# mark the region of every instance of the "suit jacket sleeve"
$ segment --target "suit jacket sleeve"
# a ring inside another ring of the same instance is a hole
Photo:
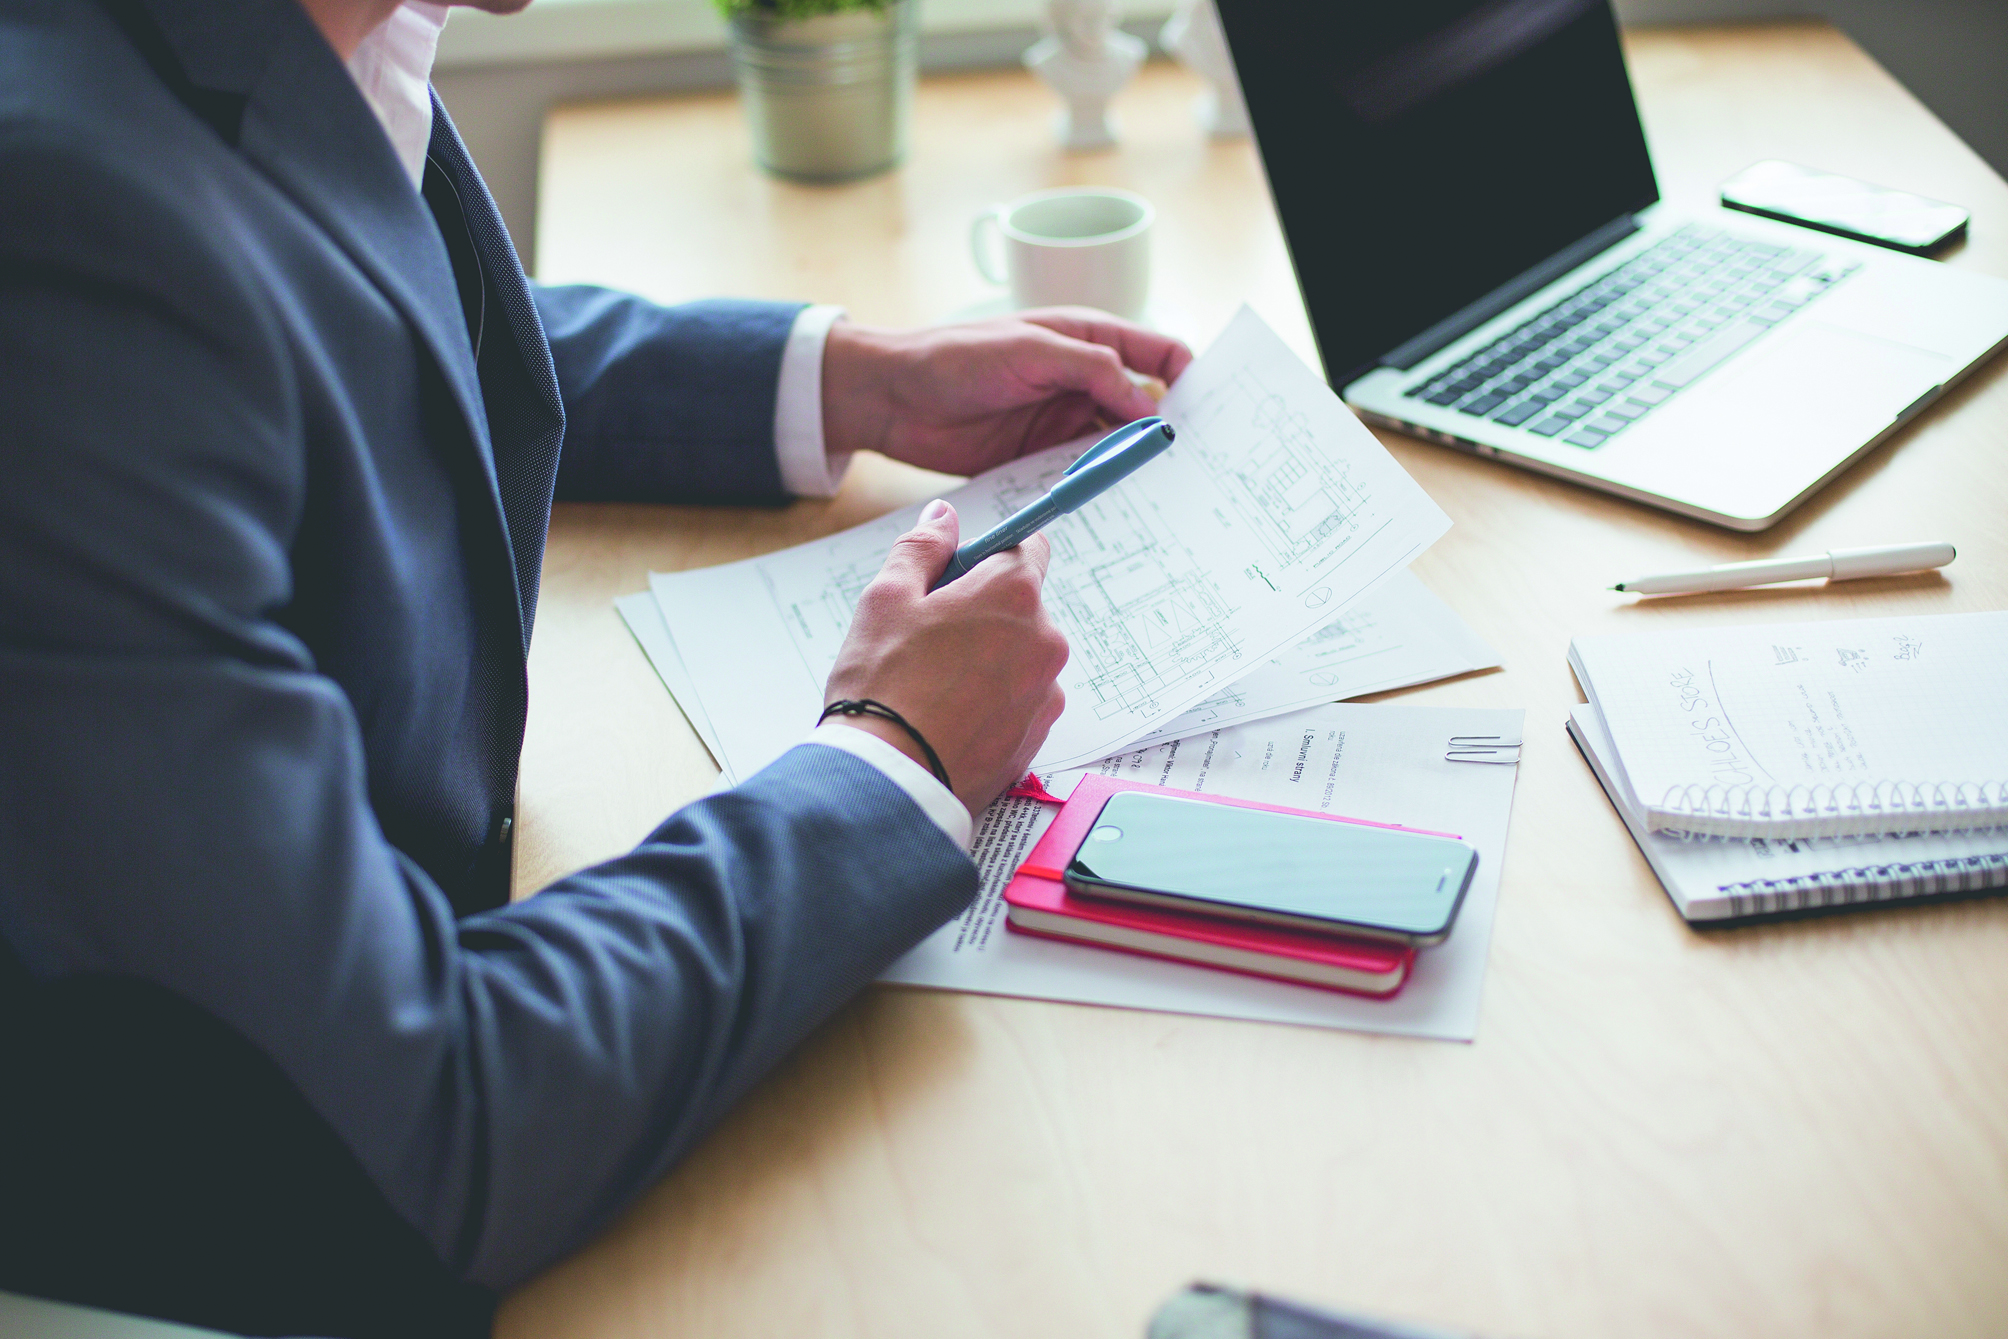
[[[775,407],[781,362],[788,335],[803,304],[716,299],[666,307],[629,295],[587,285],[534,289],[559,380],[567,424],[557,486],[560,499],[782,504],[790,499],[782,483],[774,442]]]
[[[302,496],[310,476],[286,353],[263,301],[204,237],[174,235],[174,208],[55,218],[44,202],[145,195],[119,168],[17,143],[5,155],[23,188],[0,222],[0,729],[0,934],[36,978],[109,972],[163,985],[223,1021],[279,1064],[402,1213],[461,1274],[497,1288],[515,1283],[581,1241],[682,1153],[779,1057],[898,954],[969,900],[975,868],[898,788],[865,763],[833,749],[804,745],[739,787],[676,812],[628,854],[564,878],[527,901],[457,921],[439,887],[379,829],[354,705],[285,624]],[[572,293],[556,306],[586,418],[603,417],[579,476],[603,481],[644,467],[617,457],[633,443],[599,402],[684,338],[719,338],[711,318]],[[702,472],[759,442],[757,430],[722,408],[671,468]],[[759,310],[726,319],[769,343],[786,330],[783,312]],[[765,455],[732,487],[761,492]],[[758,351],[730,373],[757,381]]]

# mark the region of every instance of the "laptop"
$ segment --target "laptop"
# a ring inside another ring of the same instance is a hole
[[[1741,531],[1767,529],[2008,341],[2008,282],[1724,209],[1685,215],[1662,204],[1608,0],[1407,0],[1397,4],[1217,0],[1327,378],[1368,421]]]

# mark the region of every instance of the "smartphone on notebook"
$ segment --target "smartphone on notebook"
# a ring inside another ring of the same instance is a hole
[[[1125,791],[1109,797],[1063,874],[1066,887],[1074,895],[1137,903],[1218,917],[1423,945],[1437,944],[1449,934],[1477,864],[1477,851],[1456,840],[1344,821],[1231,806],[1167,795]]]

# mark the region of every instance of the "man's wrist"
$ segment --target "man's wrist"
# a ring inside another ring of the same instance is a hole
[[[879,717],[867,715],[833,715],[823,723],[840,725],[865,732],[888,744],[933,776],[929,761],[910,734],[892,721]]]
[[[907,738],[894,739],[871,727],[877,724],[896,730],[892,723],[865,717],[833,717],[819,725],[807,741],[847,751],[872,766],[907,794],[930,820],[957,845],[967,850],[973,830],[973,815],[961,798],[938,781]]]
[[[830,329],[825,343],[821,386],[824,436],[829,450],[849,452],[861,449],[883,450],[891,432],[892,408],[886,389],[895,383],[888,366],[897,359],[898,332],[859,325],[841,318]]]

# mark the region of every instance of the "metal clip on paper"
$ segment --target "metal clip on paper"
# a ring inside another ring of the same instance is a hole
[[[1469,763],[1518,765],[1521,741],[1504,741],[1500,736],[1452,736],[1445,754],[1445,761]]]

